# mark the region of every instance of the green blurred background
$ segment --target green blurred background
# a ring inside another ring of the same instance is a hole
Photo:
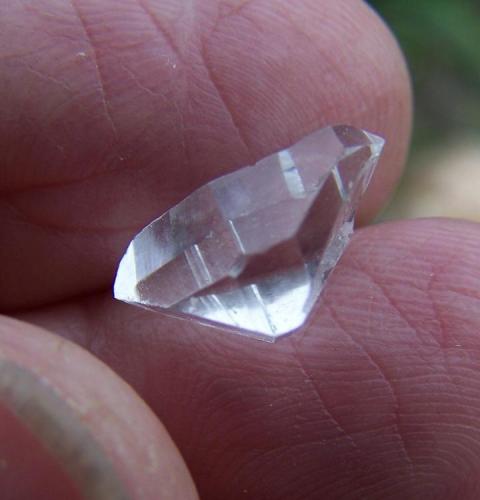
[[[411,71],[415,98],[415,121],[411,152],[406,175],[391,205],[384,214],[382,218],[414,217],[438,215],[454,216],[480,220],[480,0],[370,0],[370,4],[385,20],[395,34],[405,54]]]

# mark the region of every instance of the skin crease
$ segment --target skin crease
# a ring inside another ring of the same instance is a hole
[[[475,499],[480,496],[479,305],[480,274],[478,266],[479,226],[470,223],[441,220],[397,222],[359,230],[334,273],[307,328],[273,345],[234,337],[193,324],[175,321],[112,301],[108,288],[125,245],[138,229],[204,181],[286,145],[322,124],[348,122],[387,137],[387,149],[361,209],[365,221],[382,206],[399,176],[407,147],[410,124],[410,94],[407,74],[394,40],[373,12],[359,1],[279,1],[223,2],[40,0],[0,2],[0,93],[3,98],[0,113],[0,179],[2,228],[0,298],[3,309],[82,345],[127,380],[162,421],[184,457],[202,499]],[[50,421],[61,420],[66,405],[73,430],[85,427],[122,484],[134,498],[195,498],[192,482],[164,428],[125,383],[86,352],[31,325],[2,318],[0,325],[0,355],[32,374],[31,393],[42,394],[36,384],[46,384],[65,405],[51,407]],[[150,439],[159,464],[159,474],[145,478],[145,442]],[[82,465],[61,463],[71,477]],[[106,426],[105,415],[114,415],[115,427]],[[0,491],[8,486],[0,470]],[[87,420],[82,417],[85,405],[90,409]]]

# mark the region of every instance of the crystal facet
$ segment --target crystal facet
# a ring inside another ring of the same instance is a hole
[[[287,149],[275,153],[256,163],[214,180],[201,187],[146,227],[133,239],[120,263],[114,287],[115,298],[141,306],[233,330],[238,333],[271,341],[303,325],[322,289],[328,275],[339,259],[352,233],[354,211],[368,184],[384,144],[383,138],[349,126],[336,126],[321,129],[309,135]]]

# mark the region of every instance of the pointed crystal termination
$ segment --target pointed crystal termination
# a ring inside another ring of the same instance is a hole
[[[289,148],[270,155],[257,163],[216,179],[201,187],[142,230],[131,242],[119,266],[114,288],[115,298],[137,305],[229,329],[241,334],[271,341],[294,330],[304,324],[322,289],[328,275],[344,251],[353,228],[354,211],[369,182],[384,144],[383,138],[349,126],[334,126],[315,131]]]

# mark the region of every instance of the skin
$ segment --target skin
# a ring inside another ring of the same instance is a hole
[[[22,320],[0,319],[0,429],[8,429],[0,441],[0,491],[26,498],[62,498],[67,490],[72,498],[156,498],[261,499],[476,499],[480,494],[480,364],[478,360],[480,320],[479,226],[455,220],[401,221],[358,229],[305,329],[272,345],[229,335],[194,324],[173,320],[113,301],[110,290],[116,266],[129,240],[142,226],[210,178],[260,158],[323,125],[345,122],[373,131],[387,138],[387,148],[360,210],[360,220],[366,224],[385,203],[401,173],[410,134],[411,102],[408,74],[396,43],[383,23],[363,2],[346,0],[221,2],[217,1],[89,0],[0,3],[0,165],[1,257],[0,303],[3,311]]]

